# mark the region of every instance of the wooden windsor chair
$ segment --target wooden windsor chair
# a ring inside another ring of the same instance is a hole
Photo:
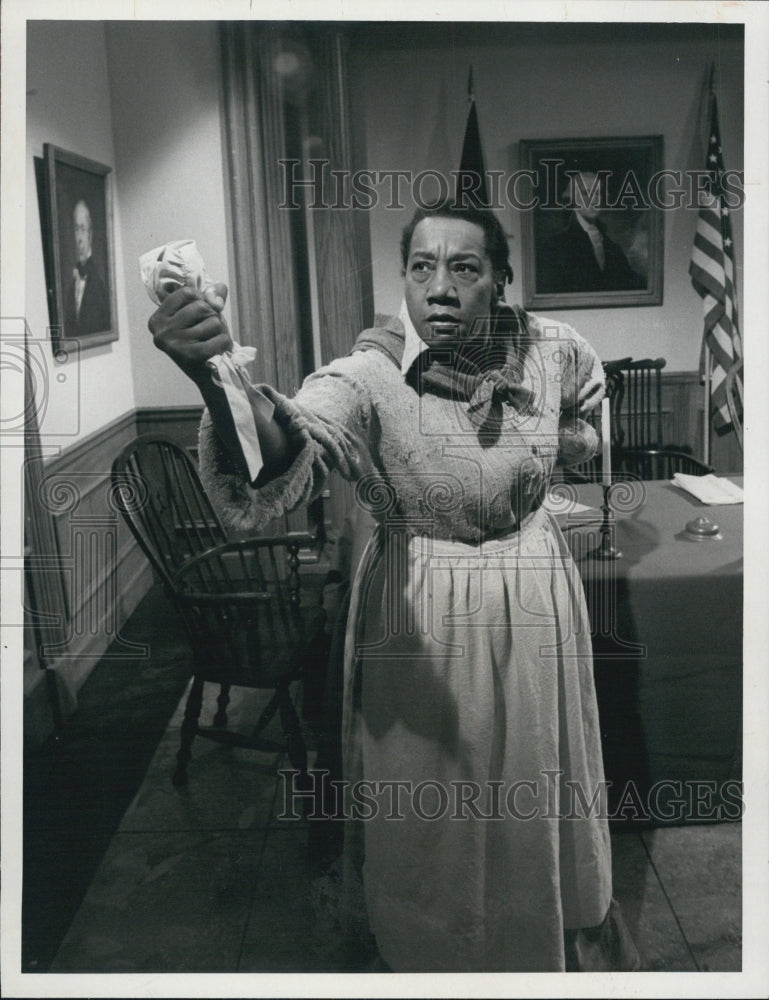
[[[633,360],[630,356],[618,360],[603,362],[606,384],[606,394],[610,400],[612,473],[615,478],[633,478],[647,480],[671,478],[677,472],[695,475],[701,475],[713,472],[713,468],[682,449],[664,447],[663,442],[662,371],[666,364],[665,358]],[[588,462],[564,471],[566,481],[599,482],[601,477],[601,451]],[[600,433],[600,407],[588,413],[587,418]]]
[[[177,787],[186,784],[192,745],[196,735],[229,745],[269,752],[286,752],[301,781],[307,780],[307,752],[291,686],[325,667],[327,644],[319,586],[302,591],[299,551],[318,544],[319,536],[306,531],[230,542],[203,488],[194,464],[184,450],[161,436],[148,433],[131,442],[112,463],[112,487],[114,501],[182,619],[190,645],[192,682],[186,704],[173,782]],[[227,728],[227,710],[232,686],[271,689],[273,693],[251,733],[234,732]],[[218,684],[217,710],[211,727],[200,724],[204,684]],[[280,739],[265,735],[268,724],[278,715],[283,733]]]
[[[644,480],[668,479],[677,472],[695,475],[701,475],[713,472],[713,468],[682,449],[664,445],[662,390],[662,373],[667,361],[662,357],[654,359],[635,359],[627,358],[603,364],[608,378],[618,379],[618,390],[612,402],[612,468],[618,477],[627,476]]]

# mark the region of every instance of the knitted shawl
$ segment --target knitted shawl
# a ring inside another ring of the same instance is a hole
[[[532,413],[533,397],[532,392],[521,385],[523,368],[520,359],[522,344],[530,335],[526,313],[519,307],[503,306],[497,315],[493,329],[462,353],[441,349],[424,350],[415,363],[414,374],[417,389],[468,403],[468,415],[480,431],[488,431],[501,426],[503,403],[513,406],[524,416]],[[400,368],[405,345],[405,334],[400,329],[387,326],[366,330],[359,335],[351,353],[376,349]]]

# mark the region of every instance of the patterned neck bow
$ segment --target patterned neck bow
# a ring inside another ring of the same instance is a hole
[[[533,393],[521,385],[519,372],[509,366],[505,365],[484,374],[469,400],[468,413],[474,424],[481,427],[491,424],[501,423],[504,403],[514,407],[522,416],[529,416],[533,411]]]
[[[523,343],[529,332],[525,312],[519,307],[505,307],[492,335],[488,336],[469,356],[454,356],[453,363],[446,363],[446,350],[426,351],[418,358],[412,371],[421,390],[468,403],[467,411],[474,425],[481,430],[492,430],[501,427],[504,404],[513,406],[523,417],[533,412],[533,393],[521,384],[522,366],[519,359],[524,352]],[[365,331],[358,338],[352,351],[375,349],[388,356],[393,363],[400,366],[405,340],[403,332],[389,326]]]

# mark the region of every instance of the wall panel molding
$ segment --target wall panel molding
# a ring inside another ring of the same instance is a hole
[[[662,371],[662,399],[665,440],[667,444],[691,448],[694,455],[700,459],[703,452],[704,390],[697,371],[666,372]],[[734,432],[730,431],[723,435],[711,434],[711,450],[710,463],[719,473],[743,475],[743,454]]]
[[[187,451],[197,463],[198,430],[204,406],[199,406],[181,406],[168,408],[156,407],[143,407],[136,410],[136,434],[155,433],[162,434]]]
[[[152,575],[146,559],[111,502],[111,465],[118,452],[136,436],[138,412],[133,409],[49,459],[34,463],[38,472],[27,491],[25,521],[37,525],[34,550],[27,562],[29,617],[39,622],[29,634],[30,662],[49,672],[51,683],[43,686],[30,677],[28,713],[25,717],[33,745],[47,736],[43,722],[66,718],[77,707],[77,691],[111,644],[116,642],[115,651],[129,657],[141,654],[132,647],[121,648],[120,629],[152,585]],[[57,593],[56,620],[47,623],[35,612],[42,610],[50,615],[51,607],[40,607],[38,593]],[[52,698],[51,712],[40,711],[42,691]],[[174,418],[165,411],[169,427]]]
[[[163,433],[196,456],[198,428],[203,406],[145,407],[132,410],[47,460],[31,451],[26,498],[26,519],[35,548],[29,547],[26,578],[26,618],[36,624],[28,629],[25,656],[25,737],[31,746],[47,738],[58,717],[65,718],[75,710],[79,688],[112,644],[114,655],[141,660],[147,653],[121,641],[120,630],[152,585],[152,572],[143,553],[111,502],[111,465],[118,453],[140,433]]]

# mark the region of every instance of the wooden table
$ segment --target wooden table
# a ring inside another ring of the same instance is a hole
[[[660,821],[736,818],[736,785],[726,783],[740,774],[742,678],[743,505],[707,507],[668,482],[639,482],[612,490],[617,508],[613,543],[624,554],[617,560],[596,559],[592,551],[600,538],[597,513],[558,515],[585,586],[592,621],[596,678],[607,778],[612,781],[615,801],[630,780],[646,802],[651,788],[661,805]],[[686,523],[702,514],[721,527],[717,538],[692,542],[684,531]],[[599,509],[602,487],[593,484],[575,488],[577,501]],[[708,816],[709,804],[722,806],[720,814]],[[716,787],[710,797],[707,782]],[[698,794],[703,804],[692,804]]]

